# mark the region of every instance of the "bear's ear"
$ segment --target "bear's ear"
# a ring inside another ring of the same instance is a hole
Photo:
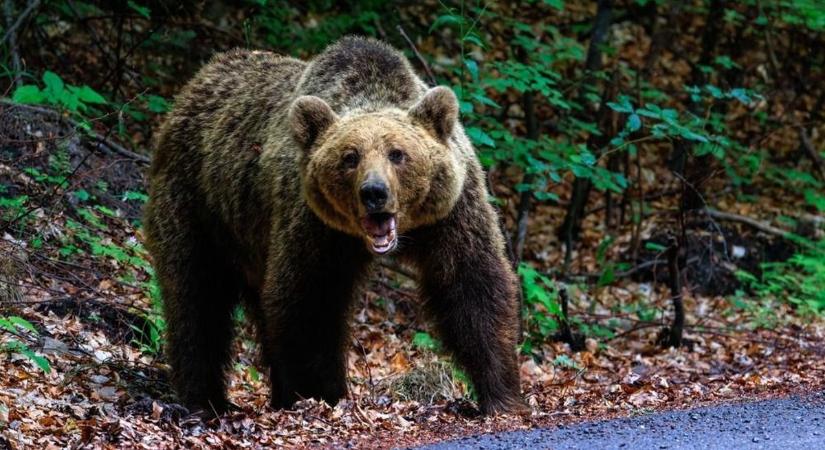
[[[292,134],[295,140],[301,145],[303,149],[307,150],[314,144],[318,137],[332,125],[337,120],[337,116],[326,102],[320,98],[315,96],[300,96],[292,104],[289,111],[289,123]]]
[[[444,143],[446,143],[453,131],[458,118],[458,111],[459,107],[457,99],[452,90],[446,87],[438,86],[429,90],[407,113],[413,121],[422,125],[426,128],[438,139]]]

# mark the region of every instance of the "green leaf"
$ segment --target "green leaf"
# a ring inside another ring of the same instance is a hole
[[[825,196],[813,189],[806,189],[804,192],[805,201],[809,204],[813,206],[820,212],[825,212]]]
[[[247,372],[250,378],[254,381],[260,381],[260,374],[256,367],[250,365],[250,366],[247,367]]]
[[[597,285],[600,287],[607,286],[615,281],[615,267],[613,264],[609,264],[602,273],[597,281]]]
[[[171,110],[171,106],[169,102],[164,98],[160,96],[154,95],[147,95],[147,107],[151,112],[158,113],[163,113],[167,112]]]
[[[79,201],[86,201],[90,199],[90,195],[86,190],[82,189],[76,191],[74,191],[73,194],[75,198]]]
[[[0,328],[3,328],[11,332],[15,332],[17,331],[14,326],[9,320],[4,317],[0,316]]]
[[[645,249],[658,252],[663,252],[667,250],[667,247],[664,246],[660,244],[653,242],[646,242],[645,245]]]
[[[466,36],[465,36],[463,40],[470,43],[478,46],[479,47],[484,48],[486,47],[480,37],[473,33],[471,33]]]
[[[44,357],[31,352],[31,353],[26,355],[32,361],[45,373],[48,374],[51,372],[50,364],[48,360]]]
[[[412,342],[414,346],[418,348],[433,351],[437,351],[440,347],[440,343],[426,332],[416,332],[413,338]]]
[[[445,14],[437,18],[429,28],[429,32],[431,33],[435,30],[443,26],[458,25],[462,22],[462,17],[450,14]]]
[[[12,102],[24,104],[39,104],[44,102],[45,98],[41,90],[36,85],[24,85],[17,88],[12,95]]]
[[[46,87],[46,91],[48,96],[52,96],[53,100],[57,100],[64,89],[64,84],[62,80],[58,75],[53,72],[47,70],[44,73],[42,78]]]
[[[628,129],[630,132],[634,132],[640,129],[642,125],[642,120],[638,114],[633,113],[629,116],[627,124]]]
[[[563,354],[559,354],[553,361],[553,364],[557,366],[562,366],[579,370],[579,365],[568,356]]]
[[[16,325],[36,335],[39,334],[36,328],[28,321],[18,316],[9,316],[8,319],[11,323]]]
[[[561,201],[557,194],[551,192],[537,191],[533,193],[533,194],[536,199],[540,201],[545,201],[549,200],[557,202]]]
[[[105,98],[89,86],[85,85],[77,89],[76,94],[78,98],[82,101],[86,103],[97,104],[106,104],[107,102]]]
[[[480,103],[484,105],[490,106],[496,108],[500,108],[501,106],[493,100],[482,93],[474,93],[470,96]]]
[[[477,127],[469,127],[465,130],[467,134],[473,142],[478,145],[491,147],[492,148],[496,147],[495,141],[483,130]]]
[[[564,0],[544,0],[545,4],[554,8],[560,11],[564,9]]]
[[[477,62],[469,58],[465,60],[465,65],[470,73],[472,78],[473,82],[478,82],[479,76],[479,70]]]
[[[624,95],[618,97],[618,102],[608,102],[606,105],[615,111],[621,113],[633,113],[634,109],[632,105],[628,96]]]
[[[125,191],[122,197],[123,201],[137,200],[145,203],[148,199],[148,195],[144,193],[132,191]]]
[[[714,63],[726,69],[739,68],[740,66],[733,61],[729,56],[725,55],[715,57]]]
[[[734,98],[744,104],[750,104],[752,101],[751,97],[748,95],[748,91],[744,89],[740,88],[735,88],[728,93]]]
[[[80,101],[78,97],[71,90],[64,90],[60,92],[56,99],[56,102],[64,107],[68,110],[74,112],[81,110],[85,110],[87,108]]]
[[[133,1],[129,0],[128,2],[128,6],[140,15],[147,19],[150,19],[150,14],[151,10],[147,7],[140,5]]]
[[[5,345],[5,350],[18,353],[23,355],[31,361],[44,372],[47,374],[51,372],[50,364],[48,360],[42,356],[38,355],[30,348],[25,343],[14,340]]]

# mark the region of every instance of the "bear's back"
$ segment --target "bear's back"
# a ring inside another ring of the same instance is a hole
[[[375,39],[353,36],[348,36],[330,46],[310,61],[301,78],[297,91],[299,95],[313,95],[324,99],[336,113],[343,114],[353,109],[377,109],[392,106],[404,109],[410,106],[424,94],[427,87],[415,73],[406,57],[401,52],[386,44]]]
[[[285,115],[293,96],[295,86],[306,65],[303,61],[262,51],[234,50],[214,56],[208,64],[202,68],[176,99],[175,117],[188,123],[181,124],[190,138],[197,134],[206,145],[216,148],[224,148],[236,139],[253,138],[260,141],[269,121]],[[188,125],[196,127],[192,130]]]

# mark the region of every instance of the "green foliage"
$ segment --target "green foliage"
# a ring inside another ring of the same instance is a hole
[[[530,183],[516,184],[515,189],[519,192],[529,191],[537,201],[558,201],[558,195],[550,190],[556,184],[561,183],[566,173],[591,180],[597,189],[621,192],[628,184],[623,174],[609,171],[598,165],[596,156],[586,145],[576,142],[578,133],[584,132],[598,135],[601,131],[593,124],[579,120],[573,113],[584,108],[582,100],[571,95],[573,83],[562,75],[561,70],[584,59],[584,46],[576,40],[564,37],[555,26],[546,26],[539,30],[513,19],[494,15],[482,7],[473,9],[474,19],[461,14],[461,10],[447,7],[447,12],[438,17],[431,27],[431,32],[444,27],[458,31],[462,50],[462,61],[451,69],[461,83],[453,87],[459,99],[462,116],[469,137],[477,148],[479,158],[485,166],[516,166],[529,176]],[[536,137],[519,135],[493,116],[502,106],[490,97],[494,94],[517,94],[521,96],[531,95],[564,113],[558,126],[566,132],[559,136],[544,135]],[[465,48],[486,46],[481,34],[477,33],[480,21],[489,17],[493,20],[501,20],[514,28],[515,34],[512,40],[514,52],[529,56],[521,58],[515,54],[505,60],[483,65],[465,53]],[[561,9],[563,2],[550,2],[550,6]]]
[[[478,401],[478,394],[474,386],[470,377],[460,368],[455,365],[452,365],[452,379],[461,389],[465,393],[467,397],[475,401]]]
[[[39,334],[38,330],[30,322],[23,318],[18,316],[0,316],[0,332],[11,334],[13,338],[3,344],[0,348],[0,352],[15,353],[22,355],[47,374],[51,372],[51,366],[48,359],[36,353],[24,340],[27,338],[36,338]]]
[[[131,325],[137,336],[133,342],[145,353],[151,355],[159,355],[163,347],[163,338],[166,328],[166,324],[163,314],[163,304],[160,292],[160,289],[153,271],[149,268],[151,276],[150,281],[142,285],[144,291],[150,300],[151,306],[150,310],[142,315],[144,319],[143,327],[139,327]]]
[[[762,273],[758,277],[740,270],[737,275],[753,293],[753,297],[758,300],[755,305],[769,305],[774,302],[790,304],[804,314],[820,314],[825,312],[825,242],[820,242],[794,254],[788,261],[764,263],[760,266]],[[745,306],[740,302],[735,302],[740,307]]]
[[[360,1],[347,8],[337,2],[330,0],[311,0],[306,2],[299,8],[294,5],[275,0],[248,0],[244,2],[253,7],[254,11],[244,23],[244,34],[247,42],[255,41],[271,48],[285,48],[297,55],[301,53],[316,53],[332,42],[344,35],[353,34],[373,36],[377,35],[376,22],[380,18],[392,20],[392,4],[379,0]],[[306,8],[320,13],[315,16],[311,29],[305,26]]]
[[[26,209],[25,205],[29,198],[27,195],[21,195],[17,196],[11,197],[0,196],[0,218],[4,221],[11,221],[21,216],[25,213]]]
[[[137,3],[132,0],[127,0],[127,4],[129,7],[140,15],[149,20],[151,16],[151,10],[147,7]]]
[[[521,278],[524,298],[524,316],[526,320],[526,328],[527,336],[522,351],[527,352],[535,345],[549,339],[559,328],[560,321],[564,319],[559,303],[558,294],[555,283],[526,263],[522,263],[518,269],[518,273]]]
[[[105,98],[89,86],[84,85],[79,87],[66,84],[56,73],[46,70],[41,78],[45,87],[41,88],[36,85],[24,85],[17,88],[12,95],[12,100],[18,103],[29,104],[45,104],[59,107],[73,113],[82,113],[87,111],[91,105],[102,105],[107,103]]]
[[[421,349],[436,352],[441,352],[441,343],[426,332],[421,332],[419,331],[414,334],[412,342],[415,347]]]
[[[820,0],[780,0],[775,2],[765,2],[767,7],[772,9],[768,12],[778,15],[780,19],[790,25],[802,25],[814,31],[825,31],[825,8]]]
[[[444,348],[441,342],[426,332],[418,331],[413,336],[412,343],[414,347],[420,350],[428,351],[436,353],[442,353]],[[463,370],[453,363],[451,363],[451,376],[453,380],[470,399],[478,400],[477,394],[469,377]]]
[[[553,364],[557,366],[569,368],[577,370],[581,369],[579,365],[567,355],[563,354],[559,354],[553,361]]]

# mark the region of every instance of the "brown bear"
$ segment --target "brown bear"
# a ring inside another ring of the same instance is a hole
[[[376,40],[348,36],[307,62],[266,52],[237,50],[215,56],[182,91],[159,133],[150,173],[150,196],[145,215],[145,231],[164,302],[172,380],[182,402],[210,411],[226,409],[225,377],[233,331],[232,309],[243,303],[257,328],[271,380],[271,406],[288,407],[301,398],[319,398],[333,404],[346,394],[346,356],[348,311],[376,256],[391,254],[418,271],[420,290],[445,345],[471,377],[484,413],[522,409],[516,353],[520,317],[516,278],[505,255],[505,246],[495,211],[488,202],[482,169],[458,118],[458,102],[450,88],[427,88],[400,52]]]

